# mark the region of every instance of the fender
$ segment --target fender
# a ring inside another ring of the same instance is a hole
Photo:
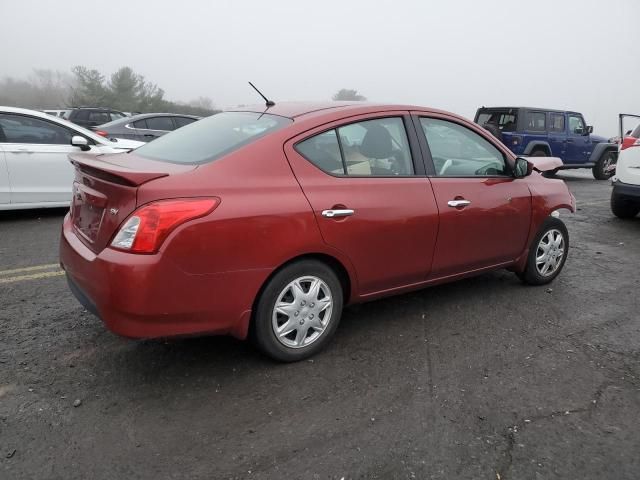
[[[588,163],[596,163],[606,151],[611,151],[617,153],[618,146],[616,144],[605,142],[600,143],[596,144],[589,158]]]
[[[532,209],[531,222],[525,250],[522,254],[516,261],[513,270],[520,272],[524,271],[531,243],[537,234],[542,224],[551,213],[557,210],[566,209],[573,213],[576,211],[576,201],[574,197],[563,180],[546,179],[535,172],[530,178],[535,175],[540,181],[533,181],[529,183],[532,201]]]
[[[541,140],[532,140],[526,146],[522,155],[530,155],[533,150],[537,147],[543,147],[550,155],[552,151],[550,146],[548,142]]]

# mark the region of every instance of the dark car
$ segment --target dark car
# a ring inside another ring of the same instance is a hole
[[[498,269],[509,268],[531,285],[547,284],[561,272],[569,251],[569,237],[557,209],[575,210],[575,200],[562,180],[543,178],[539,172],[560,163],[558,159],[518,158],[484,129],[456,115],[427,108],[409,106],[334,104],[282,104],[218,113],[143,145],[130,153],[100,157],[78,154],[69,155],[76,170],[72,208],[65,218],[60,246],[61,258],[72,292],[113,331],[131,339],[214,333],[253,338],[264,352],[282,361],[300,360],[318,351],[336,331],[343,305],[362,302]]]
[[[127,115],[123,112],[108,108],[96,107],[77,107],[72,109],[65,118],[70,121],[78,125],[88,128],[94,127],[112,121],[127,117]]]
[[[150,113],[146,114],[141,114],[112,121],[91,129],[103,137],[129,139],[146,142],[150,141],[167,133],[194,122],[200,119],[198,116],[166,113]]]
[[[610,178],[615,172],[618,146],[614,143],[609,142],[607,138],[592,134],[593,127],[587,125],[581,112],[522,107],[481,107],[476,113],[475,122],[489,131],[517,155],[534,156],[551,156],[560,158],[564,162],[560,169],[579,168],[591,168],[595,178],[601,180]]]

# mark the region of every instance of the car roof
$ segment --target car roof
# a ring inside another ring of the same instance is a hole
[[[266,113],[286,117],[292,119],[298,119],[322,116],[334,116],[338,117],[383,111],[425,111],[456,116],[448,112],[432,108],[412,105],[388,104],[355,101],[353,102],[333,102],[281,102],[271,107],[266,108],[264,105],[252,105],[226,109],[225,111]]]
[[[512,106],[492,106],[490,107],[486,106],[482,106],[477,110],[524,110],[541,111],[559,113],[571,113],[580,114],[579,112],[568,110],[553,109],[536,107]]]

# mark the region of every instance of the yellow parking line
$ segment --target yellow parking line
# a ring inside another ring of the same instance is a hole
[[[56,271],[48,272],[43,272],[26,275],[4,278],[0,278],[0,284],[4,284],[28,280],[32,280],[45,278],[52,277],[61,276],[65,274],[65,272],[61,270]]]
[[[59,264],[46,264],[44,265],[40,265],[28,267],[19,268],[15,269],[0,271],[0,276],[12,275],[14,274],[30,272],[34,271],[54,269],[55,268],[59,268]]]

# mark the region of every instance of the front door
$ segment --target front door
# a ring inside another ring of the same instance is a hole
[[[42,119],[25,115],[4,113],[0,115],[5,141],[2,145],[5,157],[11,192],[11,203],[35,203],[52,202],[59,203],[70,202],[74,171],[68,159],[68,154],[80,150],[70,144],[72,132],[64,127]]]
[[[588,162],[589,150],[589,135],[584,133],[586,128],[584,121],[581,115],[577,114],[567,114],[568,122],[567,150],[565,163],[574,164],[580,164]]]
[[[531,217],[531,197],[526,181],[513,178],[504,153],[486,137],[454,120],[443,116],[437,118],[419,117],[420,133],[424,134],[433,164],[434,172],[431,182],[440,214],[440,223],[431,274],[432,278],[444,277],[511,262],[520,256],[525,249]]]
[[[406,126],[412,127],[409,116],[403,116],[403,112],[389,112],[385,118],[374,118],[370,115],[352,118],[348,124],[338,122],[316,129],[285,144],[286,156],[314,212],[324,241],[348,256],[356,271],[360,291],[364,295],[424,281],[430,268],[438,227],[438,213],[430,183],[419,163],[415,130],[407,131]]]

